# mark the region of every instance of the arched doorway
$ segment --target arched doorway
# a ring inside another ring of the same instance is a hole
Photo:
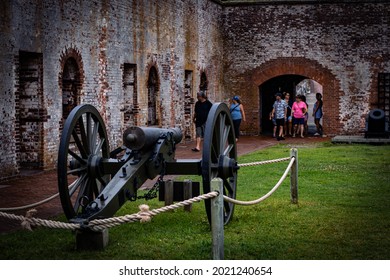
[[[158,93],[159,89],[158,80],[158,76],[156,68],[152,66],[149,71],[149,75],[147,84],[148,92],[148,126],[154,126],[159,125],[158,103]]]
[[[78,65],[76,61],[73,57],[69,57],[65,62],[62,74],[62,126],[69,114],[73,108],[80,104],[80,91],[81,87],[80,78],[80,70]]]
[[[314,118],[312,115],[314,105],[316,101],[316,93],[320,93],[322,96],[323,92],[323,86],[319,83],[314,80],[310,79],[303,79],[296,87],[296,94],[299,95],[304,95],[306,98],[306,102],[308,105],[309,112],[308,125],[308,134],[312,134],[316,133],[315,122]],[[321,118],[321,122],[322,124],[322,120]]]
[[[61,55],[60,62],[60,67],[61,71],[59,74],[59,87],[61,96],[62,104],[62,114],[60,122],[60,130],[61,132],[65,121],[72,109],[81,103],[81,96],[84,78],[83,65],[81,55],[79,51],[73,48],[69,48],[64,51]]]
[[[260,102],[260,113],[261,115],[260,120],[261,134],[267,135],[272,133],[273,126],[272,122],[269,118],[269,115],[272,110],[272,107],[275,100],[275,94],[278,92],[282,93],[289,92],[293,101],[296,93],[296,86],[302,81],[306,79],[306,77],[299,75],[282,75],[270,79],[265,82],[259,86]]]
[[[289,57],[287,58],[279,58],[268,61],[260,65],[255,69],[250,77],[251,86],[245,90],[253,96],[258,96],[258,103],[256,110],[258,110],[260,121],[255,117],[253,123],[248,122],[249,132],[261,133],[269,131],[270,124],[265,122],[269,121],[269,112],[272,106],[271,101],[268,100],[273,97],[274,93],[267,95],[263,95],[268,86],[265,84],[275,78],[270,84],[276,83],[275,87],[270,86],[270,90],[278,90],[279,82],[283,82],[289,76],[296,85],[301,81],[305,79],[311,79],[323,86],[323,91],[324,111],[323,122],[324,132],[329,136],[338,134],[342,129],[342,125],[340,119],[340,97],[345,94],[340,88],[340,82],[334,74],[328,69],[314,60],[303,58]],[[293,91],[289,93],[295,94],[293,90],[287,88],[286,91]],[[280,90],[284,91],[284,87]],[[266,126],[264,129],[262,125]]]
[[[200,78],[200,83],[199,88],[200,92],[205,94],[207,97],[208,83],[207,77],[205,72],[202,72]]]

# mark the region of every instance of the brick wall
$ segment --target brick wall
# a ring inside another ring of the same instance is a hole
[[[21,160],[18,122],[19,52],[34,53],[41,55],[43,97],[39,105],[42,116],[40,127],[42,137],[34,145],[38,147],[40,167],[47,169],[55,167],[63,117],[63,99],[70,91],[64,93],[64,69],[68,59],[74,59],[75,64],[71,64],[77,77],[75,92],[80,103],[89,103],[97,107],[106,124],[111,150],[121,144],[125,120],[132,120],[128,124],[146,125],[148,121],[148,78],[151,67],[157,70],[157,109],[160,127],[179,126],[188,134],[187,140],[194,136],[191,120],[193,100],[201,82],[200,77],[203,72],[207,80],[207,93],[211,101],[223,101],[233,95],[241,95],[249,118],[242,126],[244,134],[257,134],[261,132],[259,86],[272,78],[283,75],[299,75],[315,80],[323,86],[324,102],[324,132],[331,134],[357,134],[364,128],[364,117],[377,101],[377,77],[379,72],[390,72],[389,55],[390,3],[369,3],[295,4],[278,4],[230,6],[209,0],[171,0],[163,1],[153,0],[55,1],[32,1],[20,0],[0,2],[0,56],[2,81],[0,88],[0,178],[16,175],[21,165]],[[124,87],[124,72],[130,65],[135,72],[135,90]]]
[[[226,96],[241,95],[248,115],[253,116],[242,128],[244,133],[255,134],[261,132],[260,119],[262,109],[259,98],[259,86],[267,80],[280,75],[301,75],[319,82],[323,87],[324,115],[324,130],[330,135],[339,134],[358,134],[364,129],[365,117],[371,108],[375,107],[377,92],[377,73],[390,71],[390,50],[388,46],[390,34],[390,3],[333,3],[331,4],[230,6],[224,9],[224,71],[225,75],[224,86]]]
[[[0,157],[0,179],[14,175],[19,171],[21,154],[16,153],[20,148],[16,138],[19,133],[17,125],[17,106],[15,102],[18,88],[18,74],[16,68],[20,51],[42,54],[42,77],[43,99],[40,105],[45,111],[41,124],[42,138],[31,144],[40,146],[40,167],[46,169],[55,168],[59,138],[63,121],[63,98],[71,96],[72,88],[63,91],[64,83],[64,66],[69,58],[75,59],[79,77],[76,91],[79,103],[89,103],[97,107],[106,124],[111,150],[122,144],[122,133],[125,127],[124,120],[130,114],[124,109],[134,106],[133,123],[146,126],[148,114],[148,78],[151,65],[157,70],[158,88],[158,112],[160,119],[158,125],[162,127],[179,126],[191,134],[193,129],[189,116],[185,116],[185,103],[194,98],[199,86],[200,74],[205,71],[210,84],[208,90],[211,98],[216,99],[221,91],[220,86],[221,52],[222,40],[219,21],[222,7],[216,3],[206,0],[194,1],[190,0],[176,1],[139,0],[129,1],[116,0],[94,1],[25,1],[2,1],[0,5],[1,24],[0,29],[2,53],[0,55],[2,82],[0,86]],[[134,65],[136,73],[136,100],[127,99],[124,85],[124,65]],[[185,70],[192,71],[192,97],[185,90]]]
[[[2,1],[0,4],[0,38],[2,38],[0,41],[0,59],[2,67],[0,67],[0,74],[1,78],[0,89],[0,178],[4,178],[13,176],[18,173],[19,169],[16,152],[16,137],[15,133],[16,129],[15,100],[15,85],[16,81],[15,68],[16,61],[14,56],[10,55],[12,52],[12,44],[14,44],[14,40],[6,40],[11,37],[12,30],[11,26],[12,22],[10,1]]]

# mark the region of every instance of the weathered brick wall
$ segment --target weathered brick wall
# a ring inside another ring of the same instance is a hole
[[[158,108],[160,116],[160,126],[167,127],[176,125],[183,128],[185,124],[184,113],[184,96],[185,70],[192,70],[192,93],[194,97],[199,86],[200,73],[206,72],[209,83],[208,91],[211,99],[216,99],[220,92],[220,77],[222,40],[219,21],[222,7],[208,0],[162,1],[141,0],[127,1],[116,0],[96,1],[2,1],[0,5],[1,25],[1,51],[0,57],[2,80],[0,87],[1,104],[0,109],[0,179],[18,173],[17,136],[15,99],[17,88],[17,71],[14,66],[20,50],[40,54],[43,58],[43,84],[44,98],[42,106],[46,111],[43,124],[42,167],[53,168],[56,162],[62,119],[62,76],[66,59],[73,56],[81,72],[79,93],[80,103],[89,103],[99,108],[107,127],[111,148],[115,148],[122,143],[123,122],[124,116],[123,73],[124,63],[136,65],[138,111],[135,122],[139,125],[147,125],[147,86],[149,70],[153,65],[157,70],[159,83],[158,92]]]
[[[17,96],[20,91],[18,66],[20,52],[34,53],[42,57],[42,78],[43,99],[38,105],[42,120],[41,143],[36,144],[38,156],[44,169],[55,167],[62,122],[63,73],[66,59],[72,57],[79,68],[77,90],[80,103],[89,103],[97,106],[105,121],[112,149],[121,144],[121,137],[124,126],[125,113],[133,118],[131,122],[146,126],[148,114],[148,79],[150,69],[156,68],[158,81],[157,86],[159,126],[166,127],[175,125],[183,128],[189,125],[191,100],[199,89],[201,72],[207,75],[207,91],[211,101],[224,101],[227,97],[238,94],[242,96],[249,120],[241,126],[246,134],[257,134],[261,131],[260,120],[259,85],[274,77],[287,74],[301,75],[317,81],[324,87],[324,126],[327,134],[358,133],[364,126],[364,116],[376,105],[377,75],[381,72],[390,72],[389,37],[390,3],[345,4],[335,3],[327,4],[225,6],[209,0],[128,1],[118,0],[92,1],[38,1],[16,0],[0,2],[0,49],[1,75],[0,94],[0,179],[17,174],[20,164],[20,118],[17,114],[20,105]],[[124,97],[124,64],[136,66],[136,87],[133,98]],[[131,105],[132,98],[136,103],[132,112],[125,112]],[[188,87],[188,77],[192,77],[192,87]],[[24,100],[23,106],[28,107],[28,102]]]
[[[17,161],[15,135],[16,126],[15,105],[15,85],[16,81],[15,72],[15,59],[12,53],[12,46],[15,42],[11,35],[13,33],[12,20],[12,8],[9,1],[1,1],[0,4],[0,57],[1,64],[0,71],[1,80],[0,85],[0,178],[5,177],[9,177],[17,174],[19,170]]]
[[[259,99],[259,85],[276,76],[288,74],[302,75],[314,80],[323,85],[324,115],[324,124],[325,132],[331,135],[339,133],[348,134],[360,133],[364,126],[364,118],[375,105],[377,93],[377,73],[390,71],[390,50],[389,46],[390,34],[390,3],[347,4],[333,3],[332,4],[272,5],[233,6],[224,8],[224,72],[225,76],[224,85],[226,96],[237,94],[241,95],[248,115],[253,116],[242,127],[246,133],[256,134],[260,132],[259,121],[261,106]]]

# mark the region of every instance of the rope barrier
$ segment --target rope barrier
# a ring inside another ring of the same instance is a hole
[[[27,212],[26,216],[24,216],[0,212],[0,216],[6,218],[20,221],[23,228],[27,229],[32,230],[32,227],[37,226],[44,226],[50,228],[58,228],[75,230],[80,228],[80,224],[75,224],[60,222],[59,221],[45,220],[37,218],[33,218],[32,215],[36,213],[36,209],[32,209]]]
[[[263,201],[269,197],[278,189],[281,184],[285,179],[295,160],[295,157],[291,157],[291,160],[285,171],[282,176],[274,187],[265,195],[256,200],[250,201],[242,201],[230,198],[231,197],[224,196],[224,200],[228,202],[230,202],[239,205],[247,206],[257,204]]]
[[[4,208],[0,208],[0,211],[9,212],[7,211],[12,211],[23,210],[35,207],[48,202],[53,199],[59,196],[59,193],[56,193],[56,194],[39,202],[23,206],[17,207]]]
[[[212,198],[218,196],[218,192],[211,192],[183,201],[177,203],[152,210],[141,209],[141,211],[136,214],[121,216],[123,217],[113,217],[105,219],[101,219],[91,220],[88,225],[92,230],[96,230],[98,231],[118,225],[124,223],[141,220],[141,222],[146,222],[145,217],[152,217],[167,211],[170,211],[193,203],[202,201],[203,200]],[[144,207],[148,205],[140,205]]]
[[[30,230],[35,226],[44,226],[50,228],[74,230],[88,228],[94,231],[99,231],[119,225],[138,221],[143,222],[149,222],[153,216],[169,211],[207,199],[213,198],[219,195],[219,193],[214,191],[196,197],[159,208],[153,210],[149,210],[149,206],[144,204],[139,206],[140,212],[119,217],[113,217],[105,219],[97,219],[89,221],[88,224],[83,225],[76,223],[69,223],[50,220],[46,220],[32,217],[36,212],[35,208],[27,211],[26,216],[5,213],[2,211],[7,211],[20,210],[37,206],[47,202],[53,199],[59,195],[58,193],[48,198],[36,203],[20,207],[6,208],[0,208],[0,217],[17,220],[19,220],[23,228]],[[279,187],[286,177],[295,160],[295,157],[286,157],[286,158],[241,164],[237,165],[241,167],[260,165],[285,161],[291,159],[289,164],[282,176],[275,186],[265,195],[256,200],[250,201],[241,201],[228,197],[224,195],[224,200],[239,205],[243,205],[245,206],[257,204],[263,201],[273,194]],[[74,183],[73,183],[68,187],[71,188]]]
[[[41,201],[23,206],[6,208],[0,208],[0,211],[6,212],[11,211],[23,210],[36,207],[37,206],[41,205],[50,201],[59,196],[59,193],[57,193]],[[70,184],[68,188],[70,189],[75,183],[74,181],[72,184]]]
[[[59,196],[59,192],[41,201],[31,204],[23,206],[15,207],[4,208],[0,208],[0,211],[5,212],[13,211],[22,210],[33,208],[48,202]],[[238,164],[239,167],[245,167],[250,166],[263,165],[272,163],[276,163],[286,161],[290,159],[290,157],[285,157],[287,158],[283,158],[271,160],[262,161],[249,163]],[[67,188],[71,188],[74,184],[76,182],[74,182]]]
[[[245,167],[250,166],[263,165],[272,163],[276,163],[290,160],[290,157],[285,157],[287,158],[283,158],[271,160],[263,161],[248,163],[238,164],[239,167]]]
[[[17,220],[21,222],[23,228],[30,230],[35,226],[42,226],[50,228],[74,230],[88,228],[94,231],[98,231],[125,223],[129,223],[138,221],[143,222],[150,221],[151,217],[164,212],[172,210],[197,202],[215,197],[219,195],[218,192],[209,192],[209,193],[170,205],[149,211],[149,206],[145,205],[140,205],[140,212],[120,217],[113,217],[105,219],[98,219],[90,221],[88,224],[83,225],[76,223],[69,223],[50,220],[46,220],[32,217],[32,215],[36,213],[36,209],[29,210],[25,216],[18,215],[0,212],[0,217]]]

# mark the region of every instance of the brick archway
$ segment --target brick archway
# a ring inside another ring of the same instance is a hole
[[[161,127],[163,122],[163,111],[161,99],[160,89],[160,85],[161,81],[159,73],[159,69],[156,62],[156,58],[152,57],[146,68],[146,77],[145,81],[146,91],[147,97],[146,95],[147,104],[146,102],[147,108],[147,120],[146,122],[147,126],[157,126]]]
[[[323,87],[324,114],[323,121],[324,132],[329,135],[336,135],[341,131],[339,97],[345,94],[340,90],[339,82],[329,69],[324,67],[316,61],[304,58],[291,58],[280,58],[268,61],[262,64],[252,72],[251,78],[253,87],[252,92],[257,92],[259,86],[268,80],[275,77],[285,75],[298,75],[306,77],[320,83]]]
[[[59,86],[62,97],[62,118],[60,126],[62,127],[63,123],[72,109],[81,102],[81,94],[84,81],[84,76],[83,63],[80,52],[73,48],[69,48],[64,51],[61,55],[60,60],[60,67],[61,71],[59,74]]]

